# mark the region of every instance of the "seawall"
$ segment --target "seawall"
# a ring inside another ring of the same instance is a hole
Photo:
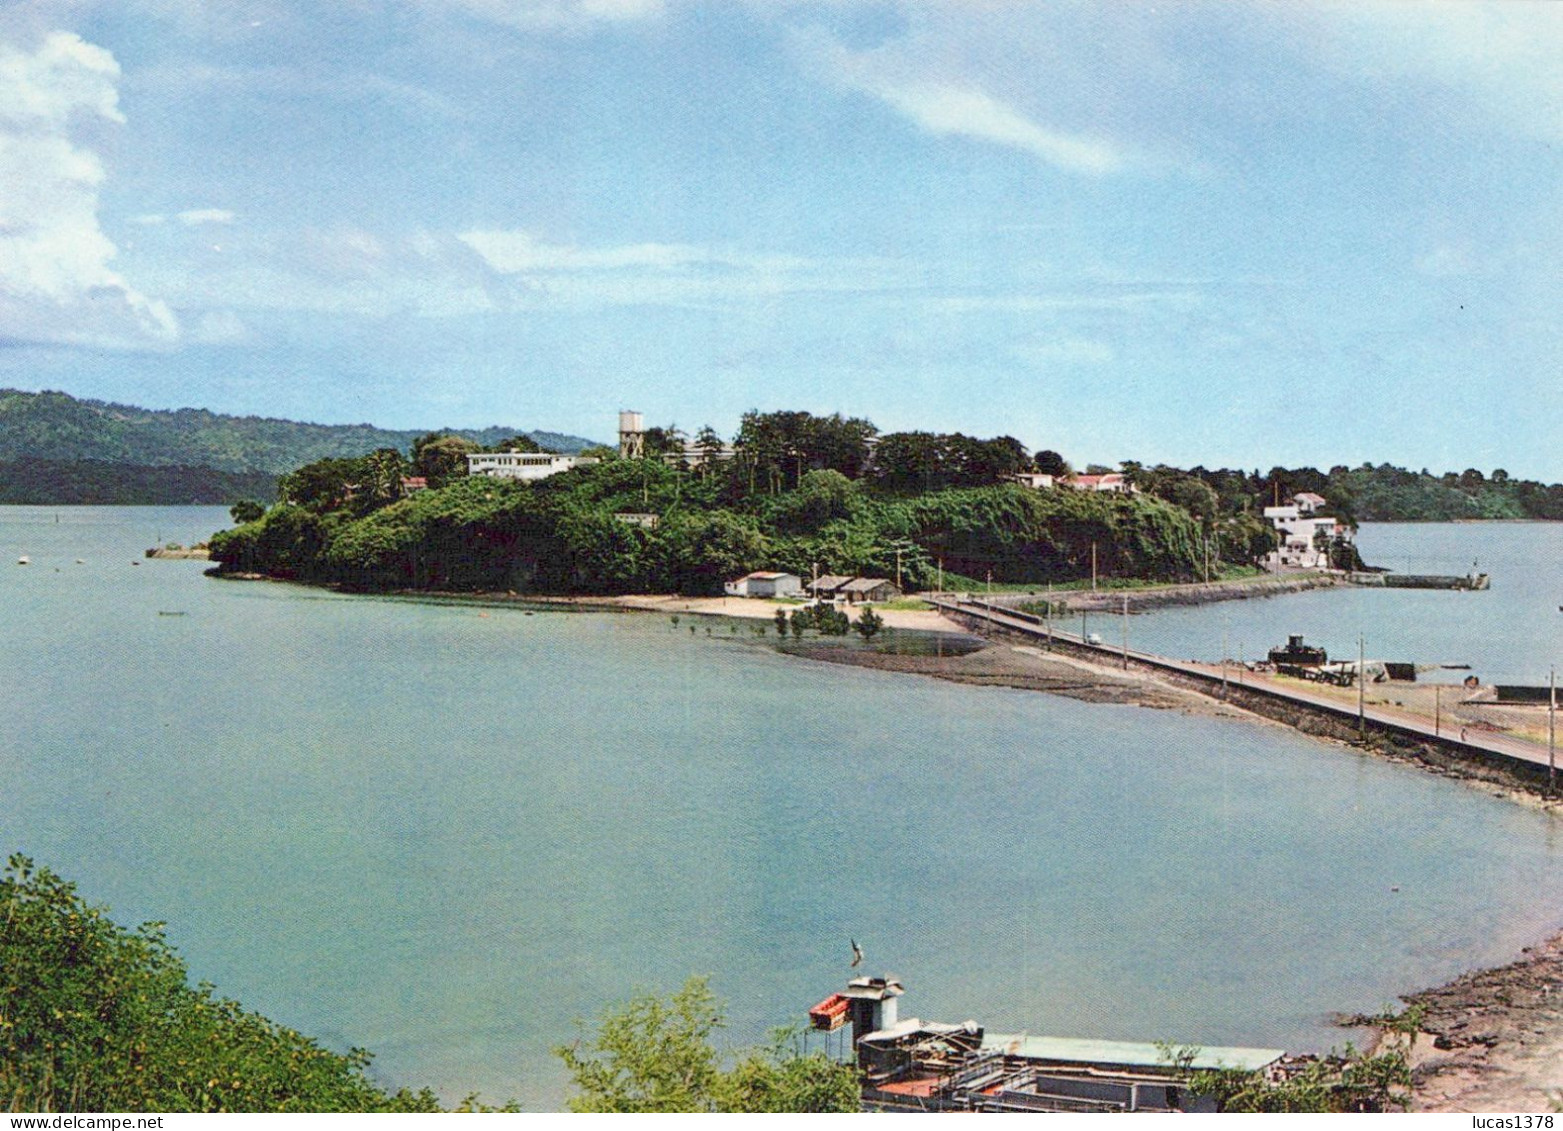
[[[1336,587],[1348,583],[1339,577],[1320,573],[1264,576],[1254,578],[1217,582],[1159,586],[1154,588],[1045,591],[1023,594],[998,594],[984,600],[996,605],[1012,608],[1031,602],[1050,600],[1056,605],[1062,604],[1071,612],[1120,611],[1126,598],[1131,613],[1171,607],[1199,605],[1224,601],[1274,597],[1316,589]]]
[[[1551,799],[1551,777],[1543,749],[1538,760],[1529,756],[1524,744],[1490,735],[1477,735],[1467,739],[1430,732],[1416,724],[1383,717],[1381,710],[1365,709],[1359,718],[1357,710],[1302,697],[1303,693],[1257,683],[1237,665],[1230,665],[1224,679],[1217,665],[1196,665],[1110,644],[1089,644],[1073,634],[1022,623],[1013,611],[982,607],[981,603],[939,601],[941,612],[964,628],[984,637],[1044,645],[1059,653],[1105,667],[1151,674],[1171,685],[1222,701],[1309,734],[1356,745],[1395,759],[1416,762],[1437,773],[1488,781],[1540,797]]]

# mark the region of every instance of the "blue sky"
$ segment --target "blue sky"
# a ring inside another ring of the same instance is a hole
[[[616,409],[731,434],[745,409],[800,408],[867,416],[887,431],[914,427],[1012,436],[1076,460],[1246,466],[1380,462],[1563,480],[1555,420],[1562,416],[1563,4],[1048,3],[956,0],[16,0],[0,7],[0,384],[144,404],[402,427],[516,425],[611,437]]]

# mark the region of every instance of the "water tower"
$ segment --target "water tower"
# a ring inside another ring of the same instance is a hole
[[[619,454],[622,459],[644,459],[644,435],[643,416],[640,412],[620,410],[619,415]]]

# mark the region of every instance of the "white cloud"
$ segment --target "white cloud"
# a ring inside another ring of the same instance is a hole
[[[1010,106],[978,90],[939,84],[901,86],[869,82],[858,84],[936,136],[963,136],[1023,150],[1064,171],[1096,175],[1116,172],[1124,166],[1124,157],[1113,145],[1101,140],[1058,132],[1040,126]]]
[[[1426,82],[1455,93],[1488,116],[1530,135],[1553,141],[1563,139],[1563,70],[1557,63],[1563,56],[1563,5],[1548,2],[1458,3],[1417,4],[1379,0],[1355,0],[1308,5],[1256,4],[1256,10],[1286,24],[1330,66],[1365,77]]]
[[[205,313],[197,320],[192,336],[193,340],[207,345],[232,345],[248,343],[252,338],[249,328],[240,317],[230,310],[213,310]]]
[[[186,226],[194,226],[206,224],[228,224],[234,222],[235,216],[233,212],[223,209],[207,208],[182,211],[176,214],[176,219]]]
[[[231,224],[236,218],[233,212],[222,209],[209,208],[187,210],[176,213],[172,219],[187,227],[193,227],[206,224]],[[156,213],[133,216],[129,221],[140,226],[159,227],[168,224],[171,218],[165,214]]]
[[[459,234],[458,238],[474,250],[496,271],[505,274],[539,271],[572,270],[610,270],[624,268],[669,269],[709,261],[709,255],[689,246],[669,244],[648,243],[600,249],[586,249],[565,245],[543,243],[525,230],[475,230]]]
[[[746,252],[725,248],[663,243],[641,243],[599,247],[545,242],[524,229],[469,231],[456,236],[506,288],[504,300],[509,306],[566,305],[721,305],[735,301],[804,293],[875,293],[901,290],[921,285],[921,275],[908,264],[877,258],[807,258],[784,254]]]
[[[623,23],[659,17],[665,10],[664,0],[419,0],[425,7],[458,11],[478,19],[523,30],[562,31],[577,31],[593,25]]]
[[[0,121],[9,129],[63,130],[76,114],[95,115],[116,123],[125,121],[118,107],[117,82],[121,72],[111,53],[67,32],[57,31],[47,35],[37,50],[29,54],[10,44],[0,45]]]
[[[177,322],[167,306],[138,292],[109,266],[117,250],[98,225],[98,193],[105,174],[96,153],[76,139],[90,129],[123,122],[117,100],[118,65],[110,53],[70,33],[53,31],[31,52],[9,43],[0,43],[0,339],[136,347],[172,341],[177,335]]]
[[[1011,351],[1018,359],[1040,368],[1050,368],[1063,365],[1100,365],[1112,362],[1117,355],[1110,345],[1097,340],[1069,337],[1018,344]]]

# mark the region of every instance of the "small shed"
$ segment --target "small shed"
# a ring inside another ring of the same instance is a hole
[[[860,578],[853,579],[839,588],[838,593],[849,603],[874,602],[890,600],[900,596],[900,591],[889,580],[881,578]]]
[[[853,580],[850,576],[838,575],[823,575],[811,582],[807,587],[811,595],[817,599],[834,599],[842,588]]]
[[[768,571],[756,571],[736,580],[725,584],[724,589],[729,596],[754,597],[781,597],[798,595],[802,590],[801,578],[794,574]]]

